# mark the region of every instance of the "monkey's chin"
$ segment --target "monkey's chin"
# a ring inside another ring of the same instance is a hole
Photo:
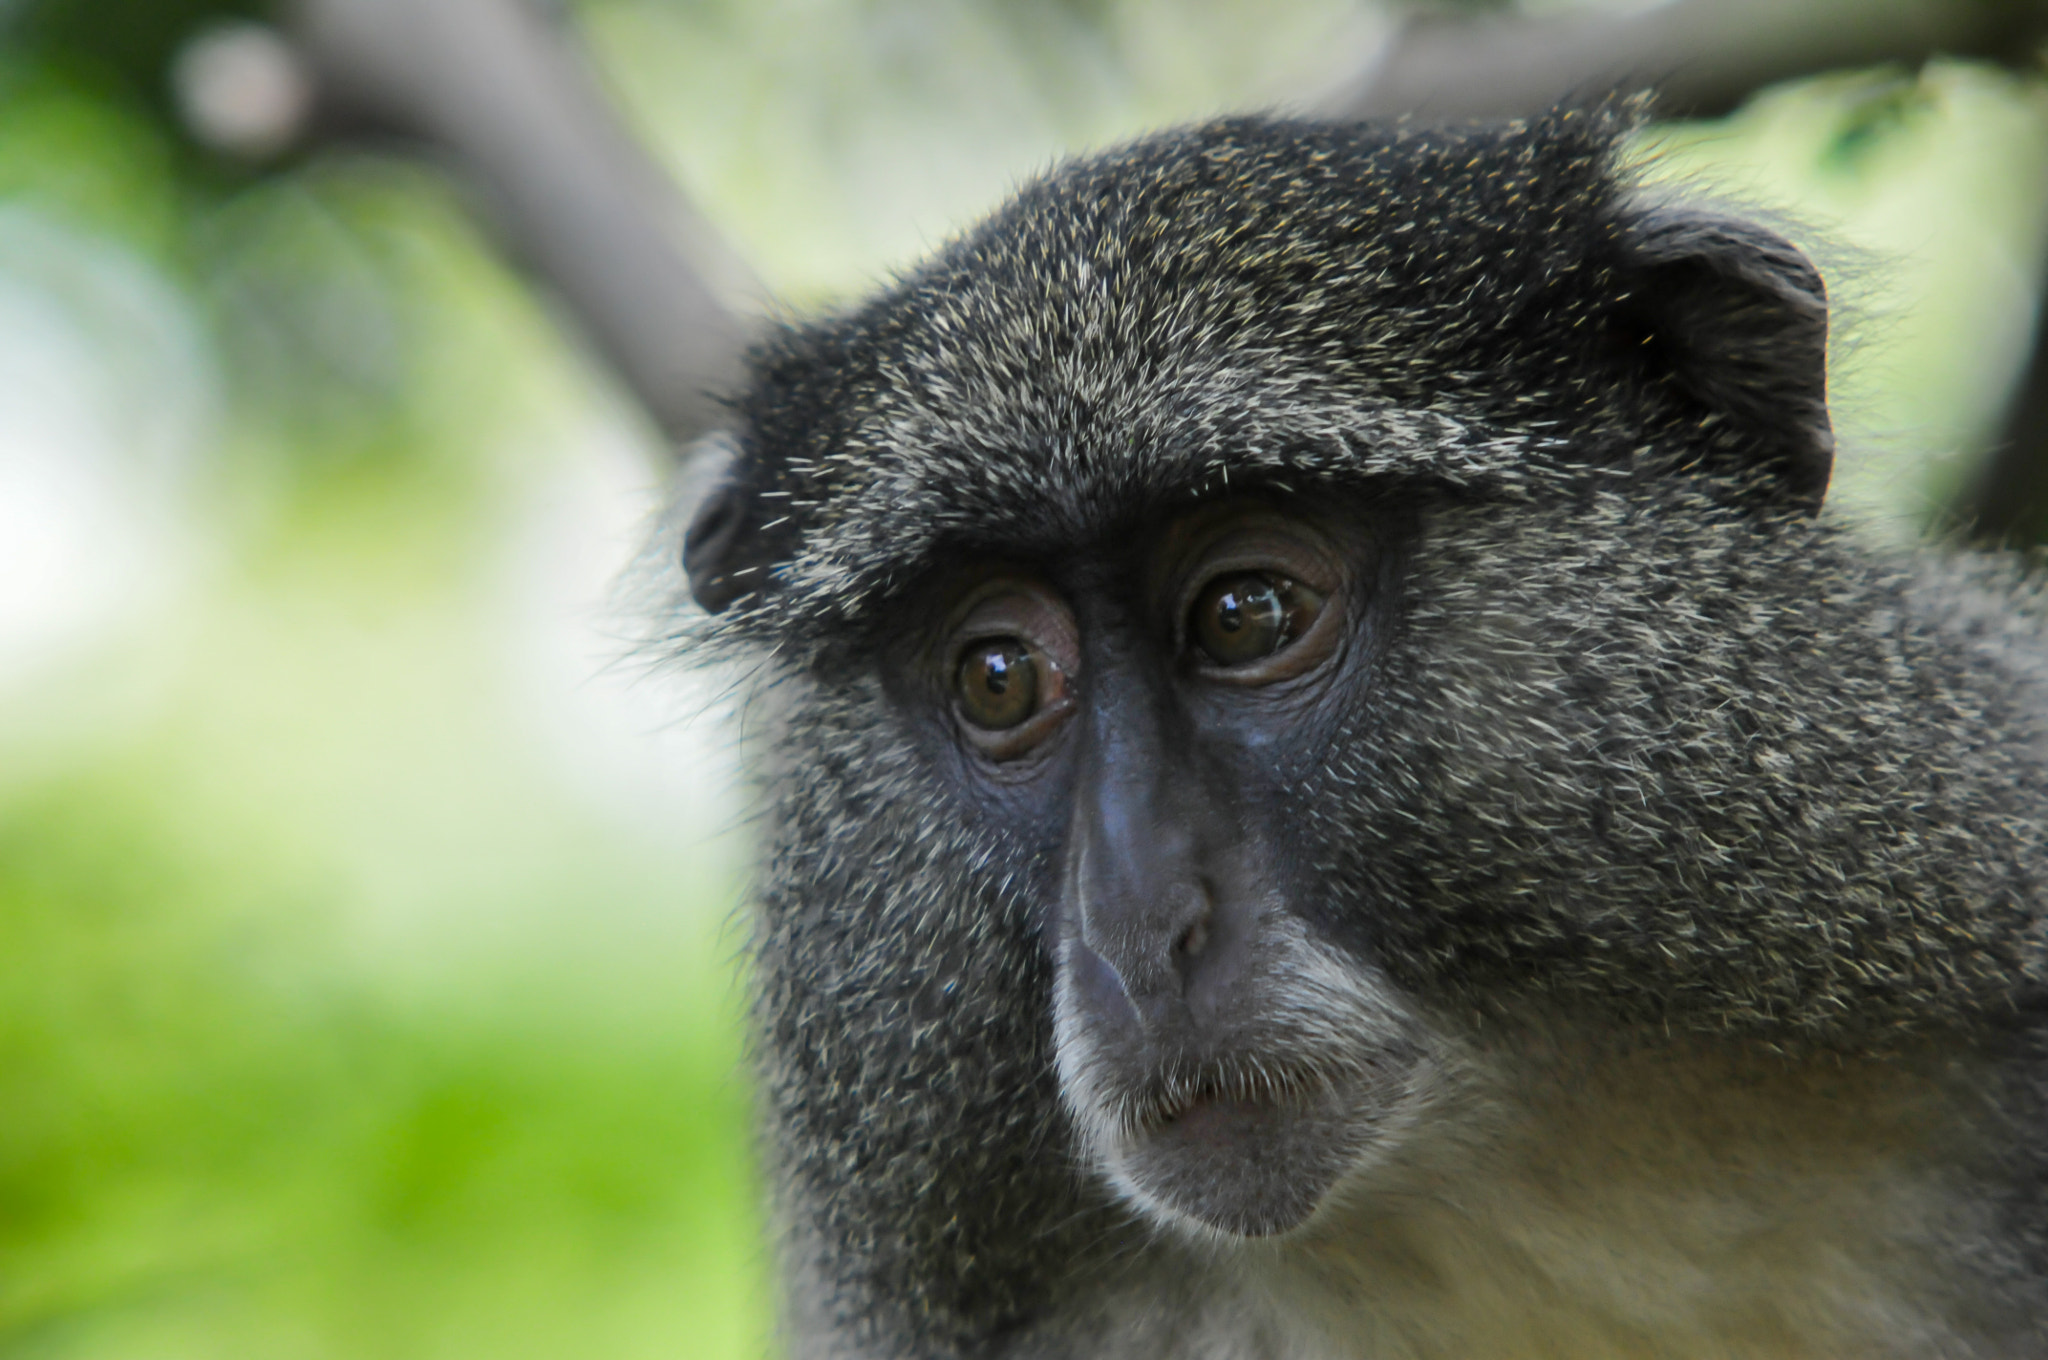
[[[1123,1135],[1113,1157],[1116,1180],[1145,1210],[1179,1224],[1244,1238],[1272,1237],[1305,1225],[1342,1178],[1384,1140],[1388,1132],[1372,1092],[1339,1086],[1267,1100],[1247,1100],[1218,1095],[1195,1099]]]

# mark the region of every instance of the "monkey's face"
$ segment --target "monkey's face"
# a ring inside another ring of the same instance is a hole
[[[1772,838],[1771,784],[1703,765],[1801,720],[1724,640],[1752,626],[1751,551],[1805,522],[1826,486],[1825,301],[1819,275],[1783,240],[1742,223],[1632,199],[1610,172],[1617,129],[1569,114],[1541,127],[1436,131],[1225,122],[1063,168],[868,304],[778,333],[752,359],[723,478],[684,538],[691,595],[716,619],[700,635],[756,663],[766,720],[752,725],[767,804],[755,954],[764,1104],[797,1217],[871,1272],[890,1270],[878,1241],[979,1289],[1016,1253],[1059,1250],[1018,1222],[1082,1223],[1104,1181],[1151,1220],[1243,1237],[1291,1231],[1405,1138],[1468,1037],[1514,1002],[1710,1028],[1848,1013],[1830,979],[1851,975],[1803,914],[1762,909],[1808,891],[1804,847]]]
[[[1267,1235],[1300,1225],[1347,1169],[1379,1145],[1412,1097],[1421,1053],[1412,1022],[1373,969],[1324,933],[1332,912],[1311,790],[1340,732],[1372,704],[1372,677],[1399,591],[1399,516],[1362,498],[1328,514],[1284,499],[1227,499],[1143,525],[1135,534],[1033,569],[1000,561],[962,562],[943,573],[901,680],[920,722],[946,747],[960,803],[1039,830],[1058,879],[1045,935],[1055,963],[1056,1054],[1065,1101],[1099,1170],[1125,1195],[1156,1214],[1239,1235]]]

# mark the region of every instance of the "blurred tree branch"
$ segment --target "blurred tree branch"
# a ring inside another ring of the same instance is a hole
[[[566,303],[591,339],[670,439],[680,445],[718,423],[716,395],[734,378],[750,327],[743,317],[761,290],[743,261],[730,251],[622,123],[572,46],[535,10],[514,0],[295,0],[290,23],[320,86],[320,97],[331,117],[361,120],[422,139],[451,158],[485,200],[512,250]]]
[[[2029,67],[2048,32],[2048,5],[2029,0],[1675,0],[1631,13],[1598,10],[1536,16],[1492,14],[1460,19],[1432,13],[1413,14],[1392,39],[1322,101],[1318,110],[1334,118],[1374,118],[1413,115],[1451,119],[1515,116],[1538,111],[1562,99],[1654,86],[1660,117],[1713,117],[1730,112],[1762,86],[1832,69],[1900,63],[1916,66],[1937,54],[1981,59],[2013,67]]]

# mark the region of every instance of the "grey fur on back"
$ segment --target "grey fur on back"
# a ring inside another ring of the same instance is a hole
[[[1057,865],[1023,851],[998,814],[950,806],[933,752],[899,720],[880,666],[902,590],[966,550],[1038,555],[1118,535],[1174,507],[1248,483],[1381,498],[1410,518],[1384,675],[1308,779],[1303,849],[1330,886],[1322,929],[1367,954],[1488,1072],[1564,1032],[1624,1032],[1760,1064],[1841,1064],[1955,1112],[1954,1160],[1924,1174],[1959,1280],[1927,1286],[1924,1345],[1949,1354],[2040,1354],[2044,1259],[2038,1112],[2043,883],[2048,881],[2048,649],[2035,585],[2007,562],[1884,553],[1814,513],[1831,449],[1814,357],[1826,316],[1817,274],[1727,222],[1640,199],[1614,163],[1626,115],[1593,109],[1505,127],[1431,131],[1240,120],[1172,133],[1057,169],[865,305],[786,330],[756,356],[738,410],[735,522],[747,592],[720,618],[680,626],[688,649],[746,657],[757,669],[753,757],[766,802],[753,956],[766,1155],[788,1241],[792,1333],[800,1355],[1195,1354],[1331,1354],[1278,1333],[1199,1331],[1216,1262],[1139,1226],[1082,1165],[1056,1090],[1042,912]],[[1627,318],[1650,277],[1662,308],[1725,311],[1668,328],[1716,345],[1647,370]],[[1753,273],[1758,307],[1731,306],[1687,272],[1726,257]],[[1385,1354],[1448,1354],[1424,1331],[1388,1327]],[[1490,1109],[1513,1104],[1499,1078],[1474,1077]]]

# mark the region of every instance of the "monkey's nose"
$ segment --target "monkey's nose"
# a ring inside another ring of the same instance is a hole
[[[1121,975],[1108,961],[1082,941],[1076,940],[1069,947],[1066,965],[1077,999],[1097,1020],[1125,1026],[1142,1026],[1141,1015]]]
[[[1087,977],[1077,976],[1087,996],[1110,1018],[1126,1008],[1149,1029],[1184,1023],[1190,994],[1216,939],[1218,920],[1213,896],[1201,883],[1191,880],[1172,885],[1161,900],[1146,902],[1128,891],[1088,897],[1083,903],[1079,949],[1087,955]]]
[[[1185,1024],[1196,997],[1214,999],[1228,989],[1244,931],[1238,897],[1216,870],[1235,860],[1240,832],[1227,790],[1212,789],[1187,772],[1166,768],[1153,756],[1168,740],[1163,732],[1151,732],[1147,743],[1136,742],[1144,723],[1128,717],[1125,723],[1103,727],[1100,764],[1075,800],[1064,888],[1064,916],[1077,940],[1099,962],[1101,975],[1089,990],[1104,1002],[1104,1017],[1114,1019],[1125,1005],[1155,1034]],[[1110,1009],[1106,989],[1112,979],[1124,1000]]]

